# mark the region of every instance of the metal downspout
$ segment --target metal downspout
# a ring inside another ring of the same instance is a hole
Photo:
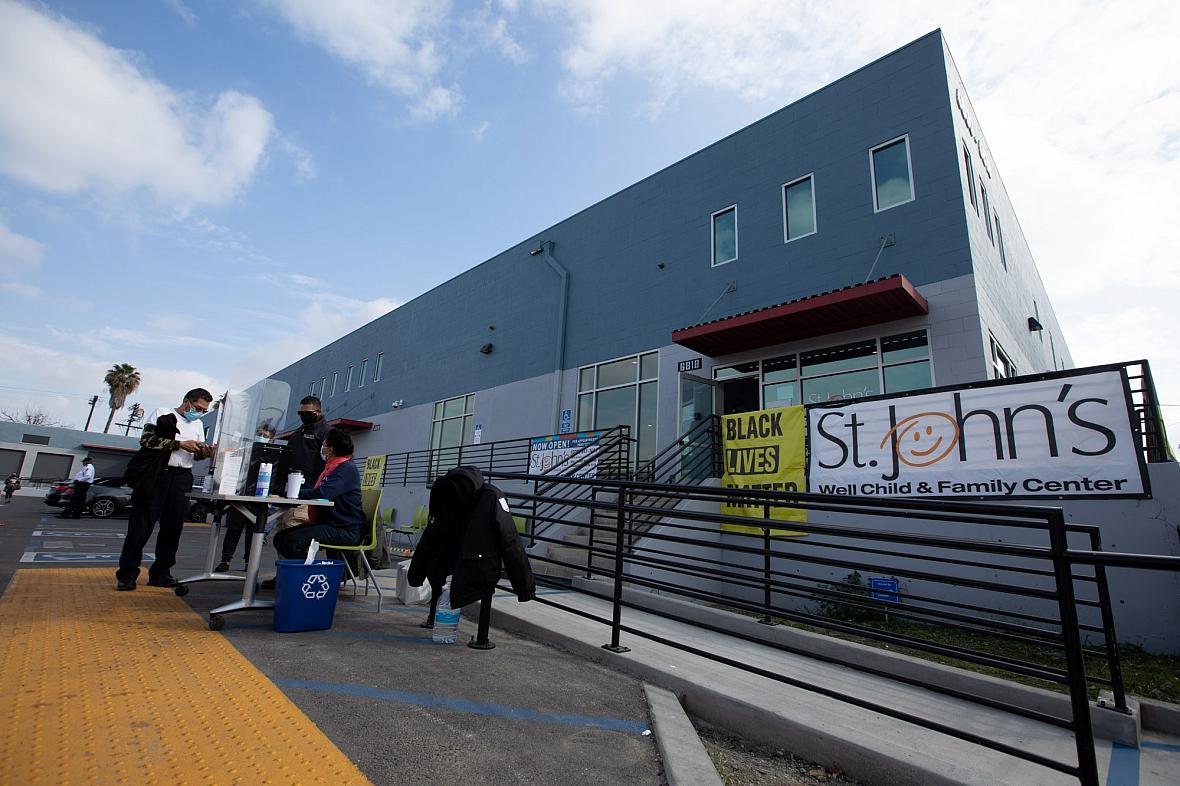
[[[553,241],[544,241],[541,245],[544,258],[549,267],[560,277],[560,300],[558,313],[557,336],[554,375],[554,417],[552,433],[559,433],[560,429],[562,382],[564,367],[569,286],[569,273],[552,255]]]

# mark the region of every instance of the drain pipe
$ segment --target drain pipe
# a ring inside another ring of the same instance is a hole
[[[543,241],[536,250],[529,252],[532,256],[543,255],[545,262],[560,278],[560,299],[558,313],[556,348],[554,366],[554,418],[551,432],[555,434],[560,432],[562,381],[564,368],[569,286],[569,273],[555,258],[552,253],[554,245],[552,241]]]

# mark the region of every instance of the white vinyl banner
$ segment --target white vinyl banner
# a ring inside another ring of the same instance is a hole
[[[809,455],[809,491],[824,494],[899,497],[1042,497],[1143,496],[1149,494],[1139,450],[1131,426],[1130,404],[1120,371],[1104,371],[1017,384],[1008,384],[808,408]]]

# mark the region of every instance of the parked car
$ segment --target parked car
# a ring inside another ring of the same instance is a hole
[[[88,513],[96,518],[105,519],[130,510],[132,489],[124,483],[122,477],[98,477],[87,491],[87,500],[84,512]],[[73,483],[68,479],[53,484],[43,501],[48,505],[63,508],[67,507],[73,495]],[[187,513],[187,520],[204,522],[208,511],[206,503],[200,500],[192,500]]]

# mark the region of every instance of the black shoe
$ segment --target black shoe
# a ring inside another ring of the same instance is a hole
[[[149,577],[147,584],[150,586],[171,588],[177,586],[178,582],[171,576],[167,576],[163,577]]]
[[[222,561],[214,568],[214,572],[221,573],[227,572],[230,570],[230,566],[228,562]]]
[[[128,591],[135,590],[137,585],[136,580],[132,580],[128,581],[118,581],[116,588],[117,591]]]

